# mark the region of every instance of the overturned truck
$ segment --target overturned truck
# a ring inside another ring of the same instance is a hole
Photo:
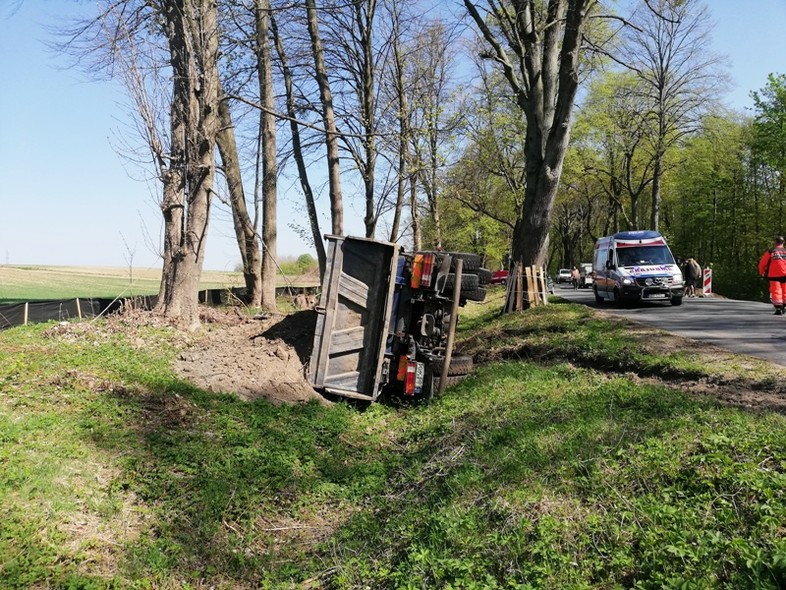
[[[483,301],[491,273],[480,267],[480,256],[468,253],[426,252],[406,253],[397,244],[356,237],[327,236],[327,267],[323,278],[311,359],[308,372],[309,380],[315,388],[337,395],[371,401],[384,394],[416,399],[429,399],[439,388],[443,374],[447,385],[472,371],[472,357],[452,355],[452,343],[458,307],[469,301]],[[447,359],[449,367],[443,371]]]

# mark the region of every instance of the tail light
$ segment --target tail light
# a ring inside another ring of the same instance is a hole
[[[432,252],[427,254],[415,254],[413,261],[410,284],[411,288],[430,287],[432,283],[432,277],[435,261],[435,256]]]
[[[406,377],[408,360],[406,355],[402,355],[399,359],[398,369],[397,374],[397,381],[404,381]]]
[[[407,395],[413,395],[421,393],[425,374],[425,366],[423,363],[415,362],[407,362],[406,371],[405,391],[403,392]]]
[[[431,286],[433,270],[435,261],[435,254],[424,254],[423,259],[422,277],[421,284],[424,286],[429,287]]]
[[[420,288],[423,272],[423,263],[424,255],[420,254],[416,254],[413,260],[410,284],[411,288]]]

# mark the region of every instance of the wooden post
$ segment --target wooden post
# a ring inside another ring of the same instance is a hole
[[[542,300],[543,304],[548,304],[548,285],[545,267],[539,267],[538,271],[539,283],[539,288],[542,295]]]
[[[532,266],[531,272],[532,274],[533,286],[532,290],[534,297],[535,305],[541,305],[543,302],[540,288],[539,279],[539,272],[538,267]]]
[[[76,305],[78,317],[78,319],[82,319],[81,309],[80,302],[79,298],[76,298]]]
[[[524,278],[526,282],[526,296],[528,304],[528,307],[533,307],[534,299],[532,291],[532,270],[530,266],[526,266],[524,270],[525,270]]]
[[[442,393],[446,386],[450,363],[452,359],[452,352],[461,294],[461,285],[463,270],[463,259],[457,257],[456,261],[455,278],[452,307],[447,338],[445,355],[442,368],[438,393]]]
[[[27,325],[28,321],[29,302],[25,302],[24,309],[23,319],[24,319],[23,325]]]
[[[516,294],[515,311],[522,311],[523,307],[522,300],[523,295],[522,274],[522,264],[517,262],[518,266],[518,271],[516,277]]]

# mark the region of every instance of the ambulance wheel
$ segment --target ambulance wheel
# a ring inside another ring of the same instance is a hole
[[[671,304],[674,306],[678,306],[682,305],[683,301],[683,297],[681,296],[677,296],[679,297],[672,297],[671,300]]]
[[[616,287],[613,291],[613,300],[615,307],[616,307],[620,308],[624,306],[624,302],[620,293],[618,289]]]

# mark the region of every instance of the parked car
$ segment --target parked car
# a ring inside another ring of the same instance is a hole
[[[490,284],[502,284],[502,285],[506,284],[509,273],[509,271],[503,269],[492,272]]]
[[[559,284],[565,283],[570,284],[571,282],[571,270],[564,268],[558,271],[556,279],[556,283]]]

